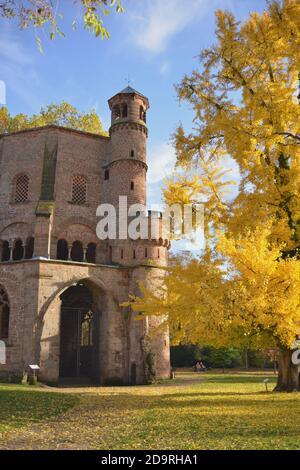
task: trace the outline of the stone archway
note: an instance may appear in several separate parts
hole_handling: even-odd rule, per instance
[[[93,351],[97,359],[98,371],[95,366],[92,371],[97,375],[92,379],[94,383],[105,383],[111,380],[122,382],[128,381],[128,349],[129,345],[128,328],[128,319],[120,307],[120,303],[125,297],[120,295],[120,274],[116,269],[102,269],[90,270],[89,276],[72,277],[73,272],[70,268],[70,278],[63,283],[56,278],[41,280],[40,297],[41,303],[37,320],[35,326],[35,362],[40,365],[40,377],[42,381],[50,383],[57,383],[63,376],[60,362],[62,345],[61,340],[61,320],[64,294],[72,287],[83,284],[91,293],[93,298],[93,312],[98,313],[99,327],[99,333],[98,350]],[[83,378],[84,374],[79,371],[79,383],[84,382]],[[83,268],[81,272],[86,273],[87,269]]]
[[[81,280],[73,280],[55,289],[51,296],[47,299],[40,311],[38,321],[36,325],[36,347],[35,360],[40,366],[40,376],[43,381],[51,383],[56,383],[61,379],[65,377],[79,382],[81,378],[88,378],[94,382],[100,382],[100,365],[101,355],[99,351],[101,344],[101,339],[99,334],[100,328],[100,318],[108,297],[111,298],[111,294],[100,279],[96,282],[90,278],[84,278]],[[69,348],[72,341],[77,342],[77,352],[77,359],[80,363],[80,352],[82,357],[85,352],[87,356],[84,360],[85,365],[74,372],[70,364],[71,370],[67,373],[64,371],[69,367],[61,362],[61,354],[70,354],[70,350],[64,347],[62,336],[68,331],[68,319],[62,323],[63,315],[69,313],[74,312],[73,319],[77,319],[78,322],[84,319],[84,314],[90,314],[90,309],[95,316],[93,324],[94,335],[93,340],[95,346],[92,352],[92,363],[91,370],[88,374],[85,369],[88,367],[89,355],[88,347],[84,352],[85,343],[82,345],[83,349],[78,351],[81,346],[78,342],[81,338],[84,343],[86,342],[86,337],[81,337],[82,330],[88,324],[76,326],[78,329],[74,337],[65,338],[69,343]],[[84,299],[76,298],[75,292],[72,300],[72,290],[79,286],[84,287],[90,294],[92,302],[84,304]],[[72,329],[72,318],[70,322]],[[84,320],[88,321],[88,317]],[[96,333],[98,327],[98,335]]]
[[[69,287],[60,297],[61,301],[60,340],[60,354],[59,375],[60,381],[67,380],[76,382],[82,379],[87,380],[95,380],[99,375],[99,362],[98,358],[99,344],[99,314],[94,305],[93,296],[92,292],[85,285],[78,283],[77,285]]]

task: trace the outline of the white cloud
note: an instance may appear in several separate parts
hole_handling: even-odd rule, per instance
[[[5,82],[7,94],[7,106],[10,107],[10,103],[9,99],[12,93],[19,98],[28,109],[26,111],[36,111],[40,106],[40,101],[37,95],[37,91],[40,85],[40,79],[36,71],[35,64],[35,55],[26,48],[21,40],[13,30],[12,25],[6,25],[1,32],[0,39],[0,78]],[[39,53],[36,46],[36,52]]]
[[[148,183],[153,184],[163,180],[166,176],[171,175],[174,168],[175,162],[175,155],[174,148],[169,144],[161,144],[155,146],[150,149],[148,158],[149,168],[147,177]]]
[[[168,61],[164,61],[161,65],[159,71],[162,76],[165,76],[168,72],[170,68],[170,62]]]
[[[171,246],[171,251],[174,253],[182,251],[185,251],[191,254],[199,254],[201,250],[205,249],[205,238],[203,229],[202,228],[197,230],[195,237],[193,241],[188,240],[187,238],[183,238],[179,240],[172,241]]]
[[[228,172],[224,175],[223,180],[225,182],[230,182],[231,184],[227,186],[225,191],[224,196],[226,200],[230,200],[236,197],[238,194],[239,185],[241,177],[237,163],[229,156],[226,156],[222,161],[222,170]]]
[[[17,64],[11,63],[8,61],[4,64],[0,62],[0,75],[5,81],[7,93],[7,106],[10,107],[10,95],[13,94],[17,96],[28,109],[23,111],[29,112],[32,111],[37,112],[41,106],[41,102],[36,91],[40,85],[40,81],[34,68],[21,66]]]
[[[138,1],[134,5],[136,9],[131,15],[131,27],[133,42],[141,48],[153,53],[158,53],[164,50],[167,46],[170,40],[174,35],[183,30],[194,20],[206,14],[207,8],[214,6],[215,0],[190,0],[186,1],[180,0],[147,0],[142,2]]]
[[[22,46],[19,42],[15,40],[10,37],[9,39],[1,37],[0,40],[0,57],[19,65],[26,65],[34,63],[32,59],[28,54],[26,54]]]

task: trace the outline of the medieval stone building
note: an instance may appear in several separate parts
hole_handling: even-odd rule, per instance
[[[41,379],[48,382],[92,380],[97,383],[145,383],[150,368],[154,365],[158,377],[169,377],[169,343],[168,332],[157,327],[159,319],[150,316],[137,321],[129,308],[121,306],[130,293],[138,293],[138,282],[154,287],[163,266],[167,263],[168,241],[161,238],[161,214],[156,214],[156,236],[145,239],[118,239],[100,240],[96,234],[97,219],[96,210],[100,203],[109,203],[118,208],[119,195],[128,196],[128,204],[146,204],[146,142],[147,138],[146,115],[149,105],[147,98],[129,86],[109,100],[112,121],[108,137],[56,126],[49,126],[2,135],[0,141],[0,339],[6,344],[6,364],[0,366],[0,374],[22,374],[30,364],[39,364]]]

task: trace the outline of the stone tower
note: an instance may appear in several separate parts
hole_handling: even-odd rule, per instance
[[[48,126],[0,136],[0,339],[6,343],[6,364],[0,364],[0,374],[20,375],[33,363],[40,364],[40,379],[48,382],[92,380],[97,383],[145,383],[150,360],[154,361],[157,377],[168,378],[170,366],[168,330],[157,328],[162,321],[156,317],[146,317],[138,322],[130,310],[121,306],[132,292],[138,294],[140,281],[154,290],[160,281],[163,266],[167,263],[169,241],[162,238],[162,218],[158,212],[150,223],[149,213],[142,214],[147,225],[153,229],[145,239],[124,237],[102,240],[96,236],[97,219],[96,212],[100,203],[113,204],[119,217],[119,197],[127,197],[127,205],[146,204],[146,177],[147,173],[146,150],[147,133],[146,116],[149,105],[148,98],[128,86],[109,100],[112,120],[108,137],[56,126]]]
[[[111,110],[111,125],[110,129],[111,149],[111,157],[107,167],[110,171],[113,182],[117,181],[115,188],[113,183],[109,188],[109,193],[108,197],[113,203],[118,200],[119,193],[118,188],[127,195],[129,204],[139,203],[146,205],[146,174],[147,170],[146,157],[146,144],[148,133],[146,125],[146,114],[149,107],[148,99],[128,86],[128,87],[110,99],[108,103]]]

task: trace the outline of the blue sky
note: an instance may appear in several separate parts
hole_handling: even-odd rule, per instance
[[[162,178],[172,171],[174,160],[174,153],[169,143],[170,138],[180,121],[187,128],[192,127],[192,114],[187,106],[178,103],[174,86],[186,73],[190,73],[197,65],[196,57],[200,50],[214,42],[214,11],[219,8],[231,10],[240,21],[252,11],[262,11],[265,5],[265,0],[123,0],[126,14],[112,15],[105,20],[111,35],[110,41],[103,41],[94,37],[80,26],[73,32],[70,26],[74,17],[79,17],[72,0],[61,0],[60,4],[65,20],[62,24],[62,28],[66,35],[65,39],[59,37],[54,41],[50,41],[41,34],[45,54],[38,52],[33,30],[19,31],[16,24],[6,21],[0,32],[0,79],[5,81],[7,89],[7,106],[13,114],[21,112],[32,114],[38,112],[41,106],[51,103],[66,100],[81,110],[87,111],[94,107],[101,117],[105,127],[108,128],[110,117],[107,100],[127,85],[127,78],[129,73],[132,86],[149,97],[151,106],[148,116],[149,137],[148,152],[149,173],[148,190],[149,202],[160,202],[160,187]]]

